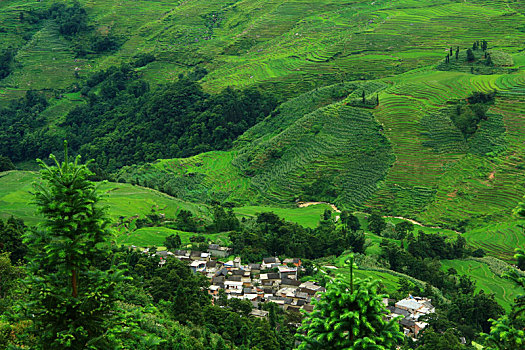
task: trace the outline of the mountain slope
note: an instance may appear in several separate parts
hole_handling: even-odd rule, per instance
[[[218,91],[227,86],[245,86],[256,85],[277,90],[285,96],[296,96],[315,87],[345,80],[370,79],[390,76],[433,63],[444,55],[444,48],[471,45],[473,40],[485,39],[493,45],[511,53],[518,52],[525,38],[520,24],[523,20],[521,3],[502,1],[421,1],[405,0],[353,1],[261,0],[213,1],[207,0],[185,1],[134,1],[130,0],[80,1],[87,11],[89,25],[102,36],[110,34],[119,39],[120,47],[113,51],[76,57],[71,43],[64,39],[48,20],[32,25],[20,19],[21,13],[48,8],[54,1],[31,3],[19,0],[7,0],[0,5],[0,19],[7,24],[0,34],[0,48],[11,46],[19,48],[12,76],[1,82],[0,98],[11,98],[30,88],[63,89],[74,83],[76,70],[81,78],[89,72],[128,62],[141,53],[152,53],[157,59],[141,68],[142,75],[152,84],[176,79],[179,73],[186,73],[198,66],[205,67],[210,73],[203,79],[209,91]]]

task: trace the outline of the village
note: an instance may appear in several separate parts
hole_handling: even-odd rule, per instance
[[[261,304],[269,302],[276,303],[282,310],[300,312],[311,312],[314,307],[312,301],[319,298],[321,292],[326,292],[325,288],[314,281],[300,282],[299,275],[303,269],[301,259],[297,258],[287,258],[282,261],[277,257],[266,257],[259,263],[252,263],[242,264],[240,256],[234,257],[230,261],[232,250],[228,247],[223,247],[217,244],[210,244],[207,251],[175,250],[171,251],[163,250],[150,253],[148,248],[144,249],[142,253],[159,257],[159,266],[165,265],[168,255],[187,263],[193,272],[202,274],[210,280],[208,291],[215,303],[223,292],[228,299],[234,298],[250,301],[253,307],[250,315],[257,317],[268,317],[269,312],[261,309]],[[435,308],[431,303],[431,299],[410,295],[404,299],[397,301],[393,299],[383,298],[383,302],[389,312],[387,319],[397,318],[406,336],[417,339],[418,334],[429,324],[420,319],[424,316],[435,312]]]

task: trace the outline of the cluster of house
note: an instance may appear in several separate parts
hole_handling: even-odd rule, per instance
[[[281,260],[276,257],[264,258],[261,263],[242,264],[240,256],[225,262],[217,259],[230,256],[232,252],[230,248],[220,246],[216,244],[210,244],[207,252],[182,250],[166,251],[158,251],[154,254],[160,257],[159,265],[164,265],[166,256],[172,256],[186,262],[195,273],[200,273],[206,276],[211,281],[208,292],[215,300],[219,298],[219,291],[223,289],[227,298],[235,298],[249,300],[254,307],[251,314],[258,317],[266,317],[269,313],[258,307],[260,303],[269,302],[275,303],[285,310],[298,311],[302,309],[309,312],[313,311],[312,299],[316,298],[317,293],[324,292],[325,288],[312,281],[299,282],[298,275],[302,268],[300,259],[296,258]],[[385,304],[390,312],[387,318],[399,317],[399,323],[403,328],[406,336],[417,338],[419,332],[427,326],[426,322],[419,319],[423,316],[435,312],[435,308],[427,298],[410,296],[399,301],[384,299]],[[143,253],[148,253],[147,248]]]
[[[399,317],[399,324],[403,327],[405,335],[413,338],[417,338],[419,332],[429,324],[419,319],[423,316],[435,312],[435,308],[431,303],[431,299],[420,297],[410,295],[409,297],[398,301],[393,305],[386,307],[390,311],[389,318]]]
[[[214,244],[210,244],[207,252],[182,250],[166,251],[157,251],[154,255],[160,257],[159,265],[164,265],[166,256],[172,256],[187,263],[194,272],[203,274],[210,279],[209,294],[216,300],[219,296],[219,291],[223,289],[227,298],[235,298],[249,300],[254,307],[252,314],[258,317],[267,317],[267,311],[259,310],[258,304],[268,302],[273,302],[285,310],[298,311],[302,309],[309,312],[313,310],[312,299],[320,292],[324,292],[325,288],[314,282],[299,282],[298,275],[301,270],[301,260],[297,258],[285,259],[281,262],[279,258],[273,257],[264,258],[261,263],[242,264],[240,256],[225,262],[218,260],[231,255],[231,249]]]

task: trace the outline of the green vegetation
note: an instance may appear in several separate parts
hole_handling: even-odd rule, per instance
[[[304,279],[316,279],[325,284],[351,273],[344,261],[353,252],[360,266],[355,276],[381,279],[378,287],[398,299],[410,294],[431,297],[438,311],[417,343],[402,344],[406,348],[435,349],[464,349],[484,331],[487,348],[521,347],[522,305],[513,301],[523,285],[521,271],[510,270],[519,287],[514,287],[505,276],[510,263],[525,269],[525,256],[514,257],[514,248],[524,246],[525,144],[524,4],[518,1],[355,1],[315,0],[186,1],[36,1],[8,0],[0,2],[0,280],[0,347],[36,347],[39,339],[65,348],[98,333],[110,344],[119,332],[128,332],[116,342],[126,348],[241,349],[291,349],[300,317],[266,304],[270,320],[249,318],[250,303],[219,298],[215,306],[210,303],[204,280],[170,257],[162,267],[157,260],[126,247],[205,249],[208,242],[229,246],[247,262],[275,255],[304,258]],[[102,197],[93,213],[106,207],[110,244],[79,247],[97,256],[77,260],[83,278],[104,281],[94,284],[111,291],[107,305],[94,300],[104,314],[88,332],[77,326],[31,333],[46,322],[40,312],[53,303],[43,303],[34,320],[17,315],[15,304],[41,300],[40,287],[30,291],[17,281],[27,275],[36,276],[35,283],[60,283],[66,303],[71,295],[67,279],[48,280],[61,271],[71,275],[71,258],[64,266],[60,249],[46,258],[49,249],[33,254],[40,241],[29,242],[33,253],[19,240],[22,233],[34,238],[43,233],[32,226],[48,222],[31,201],[32,182],[42,191],[51,187],[28,170],[35,170],[34,157],[46,158],[53,151],[61,161],[63,139],[69,140],[70,152],[95,160],[90,167]],[[340,347],[351,333],[334,332],[321,336],[319,317],[302,327],[317,329],[305,337],[302,347],[328,347],[315,342],[342,340],[330,347]],[[129,270],[119,272],[135,280],[110,284],[106,272],[116,263],[127,263]],[[64,308],[55,304],[51,319],[78,311],[74,304]],[[123,328],[117,331],[108,324],[118,314]],[[69,234],[49,228],[48,235]],[[51,201],[65,200],[59,195],[47,197]],[[60,238],[45,240],[51,248]],[[67,161],[59,166],[67,174]]]
[[[355,279],[352,272],[353,266],[349,266],[351,270],[349,279],[345,280],[337,279],[327,285],[327,290],[315,304],[313,312],[306,316],[302,326],[298,329],[302,342],[297,349],[360,349],[375,348],[379,350],[384,350],[393,348],[403,340],[403,333],[399,329],[399,325],[395,319],[386,321],[384,317],[385,307],[382,303],[382,298],[377,292],[378,281]],[[353,264],[352,258],[349,264]]]
[[[28,91],[25,97],[0,110],[0,153],[17,162],[44,156],[59,150],[60,138],[69,138],[73,150],[95,160],[97,174],[102,175],[126,165],[172,156],[187,156],[210,150],[230,148],[234,139],[263,118],[272,111],[276,104],[273,98],[254,89],[242,91],[227,89],[217,95],[206,95],[197,83],[187,78],[182,78],[171,84],[150,90],[148,84],[138,78],[138,74],[128,66],[114,67],[92,75],[76,89],[86,101],[66,114],[64,119],[51,132],[42,113],[50,103],[44,95]]]
[[[331,216],[331,212],[327,209],[317,227],[313,229],[307,228],[285,221],[272,212],[259,213],[256,217],[246,221],[244,225],[236,231],[230,232],[229,237],[232,243],[233,253],[241,256],[243,260],[254,262],[259,261],[268,256],[279,256],[279,255],[312,259],[341,254],[347,247],[356,252],[363,253],[365,249],[365,238],[362,232],[345,230],[345,228],[337,229]]]
[[[359,84],[345,84],[332,86],[302,95],[281,105],[267,118],[238,139],[232,153],[207,153],[188,159],[163,160],[156,164],[124,168],[114,176],[121,181],[134,181],[164,190],[168,193],[187,200],[215,201],[229,201],[240,204],[260,204],[281,205],[291,203],[295,200],[327,201],[350,207],[357,206],[373,194],[393,159],[389,143],[382,135],[379,127],[369,112],[348,106],[341,102],[325,106],[355,90]],[[377,90],[382,86],[377,84],[370,87]]]
[[[29,295],[26,301],[29,311],[18,316],[31,322],[30,332],[34,334],[36,348],[64,349],[62,348],[108,347],[115,346],[115,338],[120,332],[116,315],[117,285],[124,281],[123,273],[115,266],[102,270],[93,268],[96,260],[104,258],[105,254],[99,245],[109,239],[109,233],[103,210],[98,204],[100,197],[93,183],[87,179],[91,174],[87,166],[79,163],[80,156],[71,163],[68,158],[66,145],[64,162],[60,163],[53,156],[56,166],[49,167],[43,163],[41,173],[43,184],[35,186],[34,196],[37,209],[43,216],[44,220],[40,228],[34,231],[29,230],[24,237],[24,241],[29,247],[26,284]]]
[[[272,212],[287,221],[296,223],[304,227],[313,228],[318,225],[321,217],[325,210],[333,210],[328,204],[319,204],[301,208],[282,208],[276,207],[254,206],[233,207],[234,212],[241,218],[245,217],[246,218],[255,217],[258,213],[267,212]]]
[[[525,335],[523,328],[525,325],[525,317],[524,313],[525,309],[524,296],[523,292],[525,291],[525,278],[523,274],[519,274],[516,270],[506,272],[505,277],[514,282],[517,287],[521,289],[521,294],[516,298],[511,310],[509,313],[496,320],[492,320],[492,326],[489,334],[483,334],[484,340],[488,349],[502,349],[519,348],[523,346],[523,338]],[[517,248],[515,257],[518,261],[524,259],[525,259],[525,252],[522,248]]]
[[[80,1],[87,13],[87,25],[100,35],[108,33],[125,40],[115,52],[80,60],[81,72],[102,68],[125,61],[137,53],[151,53],[158,57],[156,61],[145,66],[144,76],[151,81],[169,81],[199,65],[204,65],[211,73],[204,79],[208,89],[218,91],[228,86],[242,86],[259,85],[277,90],[287,96],[310,90],[321,84],[348,80],[367,79],[388,76],[433,63],[443,56],[442,51],[452,45],[462,47],[461,53],[471,46],[473,38],[483,38],[489,42],[489,49],[500,48],[510,53],[517,52],[525,36],[519,27],[521,4],[496,1],[489,3],[436,1],[429,6],[424,2],[401,0],[393,2],[381,1],[373,3],[353,2],[344,6],[334,0],[316,1],[278,1],[272,6],[265,6],[263,1],[226,3],[218,1],[174,2],[162,0],[153,4],[149,1],[136,1],[131,4],[124,3]],[[4,45],[17,44],[16,28],[28,24],[33,12],[50,8],[51,2],[28,3],[18,0],[12,0],[0,7],[0,14],[5,20],[5,31],[1,33]],[[50,69],[45,69],[41,79],[49,80],[50,76],[68,75],[74,78],[68,61],[73,61],[74,55],[66,55],[72,44],[66,40],[55,55],[55,61],[27,62],[23,70],[32,71],[41,68],[43,62],[49,62]],[[56,81],[51,86],[55,88],[66,88],[70,82]],[[13,84],[22,86],[20,76],[15,71]],[[44,42],[49,43],[62,35],[57,31]],[[45,32],[44,27],[37,32],[29,32],[30,37]],[[399,38],[393,46],[389,39],[393,36]],[[467,31],[464,23],[469,23]]]
[[[513,282],[494,273],[487,264],[472,260],[442,260],[442,267],[443,271],[453,268],[461,275],[467,275],[476,281],[476,291],[483,290],[487,293],[494,293],[496,301],[508,311],[515,299],[520,293],[519,288],[514,285]]]

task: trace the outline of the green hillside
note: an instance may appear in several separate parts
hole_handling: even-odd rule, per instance
[[[283,104],[270,116],[239,138],[233,152],[210,153],[189,159],[164,161],[142,168],[135,167],[123,169],[116,178],[140,182],[150,175],[162,183],[172,184],[168,191],[182,198],[196,200],[212,199],[255,204],[259,202],[286,205],[298,200],[321,200],[333,202],[342,207],[374,206],[394,215],[409,216],[430,224],[459,229],[461,225],[476,225],[506,218],[525,193],[522,176],[523,144],[519,136],[523,134],[521,89],[525,76],[519,72],[504,74],[480,75],[451,71],[437,71],[430,67],[401,75],[384,83],[336,85],[304,94]],[[487,120],[482,120],[475,134],[467,140],[452,123],[450,103],[464,100],[476,92],[497,91],[494,104],[489,105]],[[381,105],[373,109],[349,107],[363,88],[367,91],[366,98],[373,99],[367,88],[377,91]],[[327,94],[346,95],[345,100],[325,107]],[[369,117],[371,112],[380,126]],[[332,183],[322,182],[325,175]],[[315,187],[319,192],[311,192],[309,187]],[[159,173],[168,179],[160,181]]]
[[[201,0],[188,2],[163,0],[155,1],[79,1],[88,11],[88,22],[98,33],[115,35],[122,42],[118,50],[100,55],[75,58],[69,43],[63,40],[51,23],[45,21],[34,26],[20,20],[20,13],[49,7],[54,1],[47,0],[35,3],[18,0],[7,0],[0,5],[0,14],[6,29],[0,35],[0,45],[18,47],[17,67],[11,77],[0,83],[5,89],[1,96],[7,98],[29,88],[66,88],[75,81],[74,71],[78,68],[81,76],[90,71],[125,62],[140,53],[153,53],[157,60],[140,69],[145,78],[154,83],[176,79],[179,73],[187,72],[197,65],[205,67],[211,73],[203,79],[209,90],[218,90],[228,86],[259,85],[276,89],[289,96],[329,83],[343,80],[370,79],[393,75],[433,63],[444,56],[443,50],[450,46],[466,46],[482,36],[494,46],[509,52],[517,52],[525,36],[519,24],[523,17],[520,11],[523,5],[518,2],[496,1],[474,1],[460,2],[445,0],[433,1],[430,6],[425,2],[409,0],[390,1],[382,0],[373,2],[356,0],[344,3],[332,0],[316,1],[293,0],[217,1]],[[28,32],[25,39],[19,36],[21,29]]]
[[[477,282],[477,290],[483,289],[487,293],[494,293],[495,297],[499,304],[503,306],[506,310],[510,310],[510,306],[513,303],[516,296],[520,294],[520,289],[516,287],[513,282],[503,278],[493,272],[487,264],[472,260],[451,260],[442,262],[443,269],[446,270],[453,267],[460,275],[465,274],[470,276]]]
[[[46,122],[38,135],[49,135],[54,140],[68,137],[68,129],[61,124],[65,115],[86,98],[72,92],[89,73],[124,63],[133,63],[137,74],[153,86],[178,79],[179,74],[202,70],[201,82],[207,92],[217,92],[228,86],[242,87],[253,86],[276,93],[284,102],[263,121],[238,138],[232,151],[208,152],[191,158],[164,160],[148,165],[123,167],[112,179],[147,186],[191,202],[228,201],[239,204],[292,206],[295,201],[329,201],[343,208],[375,207],[387,214],[407,216],[426,223],[458,229],[505,218],[524,194],[520,162],[523,156],[521,95],[525,78],[521,72],[525,58],[520,49],[524,38],[522,4],[502,1],[434,1],[431,6],[415,1],[338,2],[334,1],[205,1],[180,2],[160,1],[79,1],[87,12],[87,29],[81,38],[114,40],[117,44],[111,50],[82,53],[51,16],[30,20],[52,6],[52,1],[32,3],[10,0],[0,5],[0,15],[7,25],[0,35],[3,48],[11,47],[15,52],[9,75],[0,81],[0,98],[5,102],[31,89],[45,90],[48,97],[55,96],[43,112]],[[474,135],[466,139],[450,121],[454,106],[477,92],[498,92],[485,120],[480,122]],[[491,62],[483,51],[474,49],[474,62],[467,62],[466,48],[479,39],[487,40]],[[458,58],[445,63],[444,55],[460,47]],[[140,57],[151,57],[140,64],[135,64]]]
[[[389,143],[382,133],[379,126],[367,109],[352,107],[345,102],[336,102],[354,93],[365,91],[369,94],[382,88],[384,84],[367,84],[350,83],[342,85],[338,84],[306,93],[281,105],[268,117],[239,138],[232,152],[210,152],[186,159],[163,160],[140,167],[135,166],[125,167],[114,177],[120,181],[133,182],[155,187],[180,198],[204,202],[208,200],[231,201],[241,204],[256,204],[289,205],[298,200],[306,201],[311,200],[336,202],[348,206],[358,206],[374,192],[379,181],[383,179],[389,166],[394,160]]]
[[[171,197],[163,193],[142,187],[108,182],[100,185],[99,191],[104,195],[103,202],[107,207],[109,216],[116,222],[121,217],[132,217],[136,216],[143,217],[155,210],[164,214],[168,217],[175,217],[180,209],[189,210],[199,217],[208,218],[210,214],[207,206],[186,202]],[[29,224],[34,224],[42,220],[35,211],[31,196],[32,185],[38,178],[38,173],[21,171],[0,172],[0,217],[5,218],[13,215],[22,219]]]

